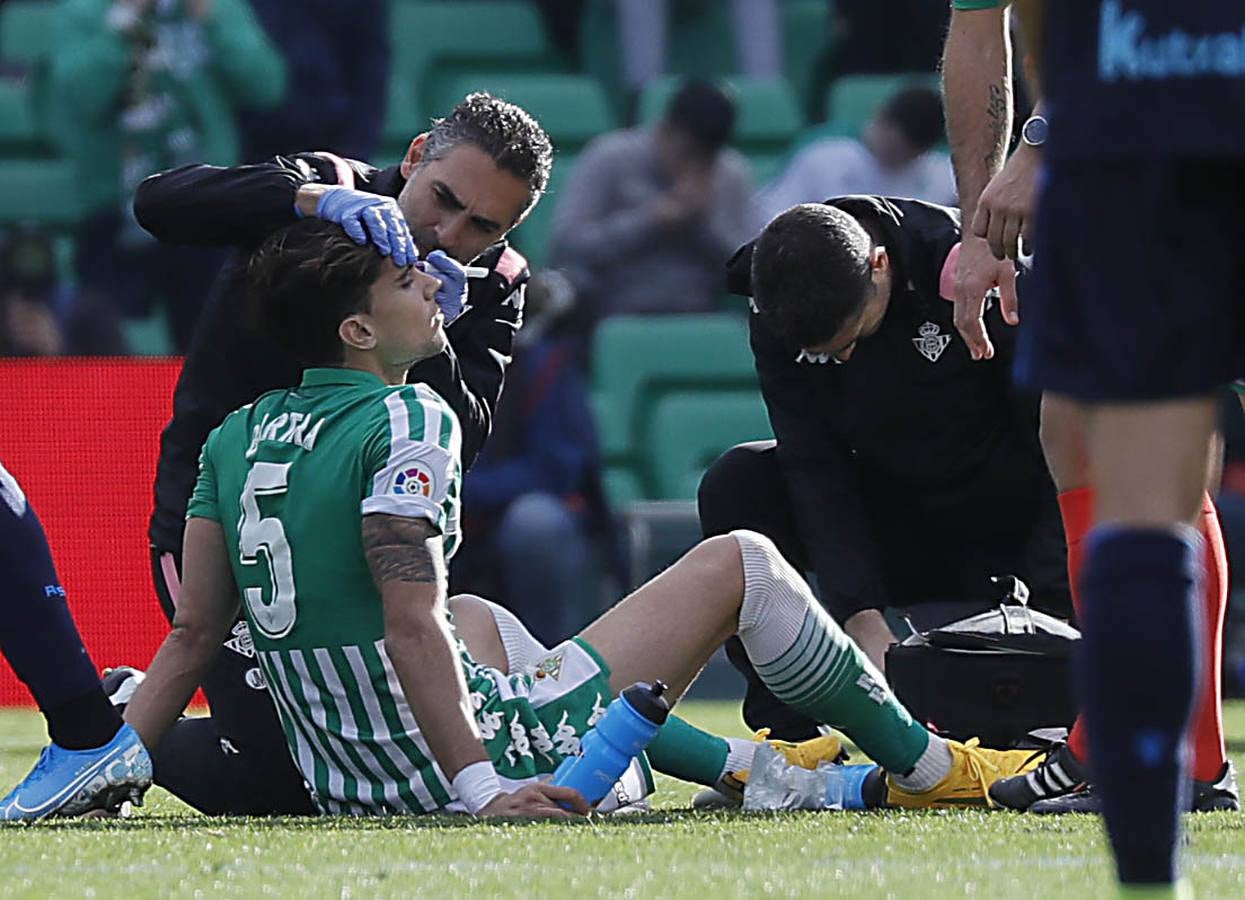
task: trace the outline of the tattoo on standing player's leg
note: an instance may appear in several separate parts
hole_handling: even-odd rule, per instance
[[[362,522],[362,540],[369,568],[376,582],[395,581],[418,583],[435,583],[445,578],[445,561],[441,535],[430,521],[383,514],[364,515]]]
[[[993,83],[988,86],[989,101],[986,112],[989,120],[993,141],[991,148],[985,160],[992,172],[1001,167],[1007,151],[1005,136],[1008,125],[1008,85],[1004,83]]]

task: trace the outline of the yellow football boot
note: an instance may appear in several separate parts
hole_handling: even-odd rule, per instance
[[[952,757],[951,769],[940,782],[928,790],[920,792],[910,792],[897,786],[891,773],[887,777],[887,805],[904,808],[926,808],[995,806],[988,793],[990,785],[999,779],[1030,771],[1042,762],[1045,754],[1028,750],[997,750],[980,747],[978,739],[974,738],[966,743],[947,741]]]

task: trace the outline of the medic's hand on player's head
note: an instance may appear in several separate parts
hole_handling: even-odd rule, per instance
[[[442,250],[435,250],[423,258],[428,273],[441,280],[441,286],[434,298],[442,311],[447,325],[462,313],[468,295],[467,276],[465,268]]]
[[[332,186],[324,190],[316,206],[316,217],[340,224],[351,238],[360,244],[372,243],[382,255],[390,257],[395,265],[402,267],[415,263],[417,256],[415,244],[400,208],[393,198],[339,186]]]

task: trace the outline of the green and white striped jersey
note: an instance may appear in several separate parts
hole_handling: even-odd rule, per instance
[[[425,812],[445,807],[451,800],[448,782],[436,768],[385,649],[381,598],[368,569],[361,541],[361,515],[376,513],[425,518],[442,532],[448,557],[459,540],[460,426],[453,412],[435,392],[423,385],[388,386],[372,374],[350,369],[308,369],[298,388],[271,392],[228,416],[209,436],[201,453],[200,474],[187,514],[221,523],[260,664],[283,724],[292,756],[326,812]],[[469,676],[477,668],[464,654]]]

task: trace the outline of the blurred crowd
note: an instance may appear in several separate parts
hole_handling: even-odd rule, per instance
[[[699,15],[716,2],[728,8],[735,71],[755,79],[778,78],[787,70],[779,0],[600,0],[611,5],[625,127],[588,140],[550,197],[547,267],[535,272],[525,327],[490,443],[466,481],[468,548],[456,563],[457,585],[508,600],[543,638],[569,633],[591,610],[576,611],[574,596],[588,567],[626,579],[603,484],[588,378],[594,328],[609,316],[743,312],[724,298],[724,261],[774,214],[794,204],[850,193],[876,193],[954,205],[955,191],[935,77],[948,15],[948,0],[827,0],[819,20],[825,40],[801,114],[809,125],[766,172],[735,147],[740,111],[730,86],[696,76],[681,80],[653,119],[640,115],[643,89],[681,66],[672,56],[671,17]],[[227,251],[158,244],[136,224],[130,205],[136,184],[150,173],[198,160],[228,166],[300,150],[322,149],[380,164],[384,125],[399,71],[391,64],[395,41],[462,41],[460,34],[391,34],[390,2],[372,0],[56,0],[55,37],[49,58],[35,66],[0,57],[0,85],[20,86],[36,97],[52,152],[74,166],[77,224],[61,228],[7,219],[0,221],[0,357],[184,352]],[[855,73],[926,73],[881,97],[862,126],[849,133],[818,127],[827,85]],[[565,69],[586,70],[583,18],[593,0],[532,0]],[[1232,440],[1221,508],[1230,539],[1245,540],[1245,467]],[[1244,653],[1238,675],[1245,690]]]
[[[392,68],[387,0],[303,0],[58,0],[53,51],[38,67],[0,60],[0,80],[32,85],[57,154],[72,162],[76,175],[77,225],[57,232],[14,221],[2,225],[0,347],[5,355],[110,354],[186,350],[224,251],[159,245],[136,224],[130,206],[135,186],[146,174],[198,160],[227,165],[313,147],[372,161],[380,145]],[[849,192],[902,194],[947,203],[953,194],[938,97],[931,88],[911,88],[890,99],[862,133],[809,140],[769,184],[759,184],[747,160],[730,146],[737,111],[728,90],[707,82],[692,82],[673,98],[660,121],[601,135],[586,147],[553,205],[549,256],[580,299],[574,318],[582,339],[604,315],[715,311],[722,301],[722,261],[775,211],[793,203]],[[857,71],[934,71],[947,12],[943,0],[904,0],[911,15],[882,17],[868,0],[840,0],[826,4],[826,34],[834,36],[832,76]],[[695,15],[706,0],[612,0],[627,115],[635,119],[638,92],[669,69],[669,21],[672,14]],[[756,78],[779,77],[784,70],[778,0],[733,0],[728,4],[738,71]],[[585,0],[536,0],[553,43],[567,60],[577,60]],[[852,49],[886,46],[886,58]],[[443,40],[445,36],[421,35],[406,40]]]

